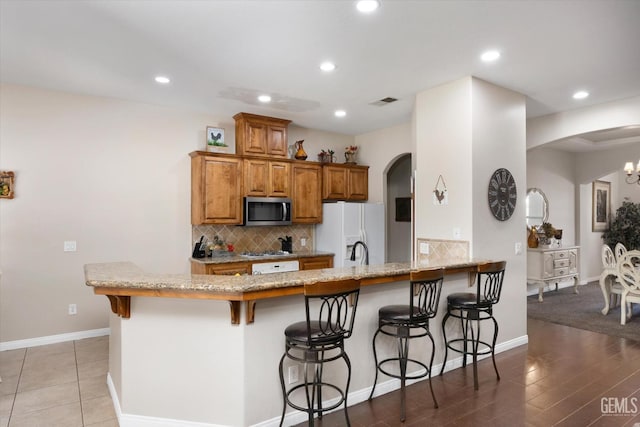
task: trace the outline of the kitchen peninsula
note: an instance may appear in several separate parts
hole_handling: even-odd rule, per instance
[[[446,277],[442,295],[467,289],[481,260],[458,259],[436,265],[401,263],[301,271],[252,276],[183,275],[146,273],[131,262],[92,264],[85,265],[86,284],[94,288],[94,293],[108,296],[113,311],[120,316],[111,316],[109,385],[122,427],[139,424],[144,418],[148,422],[167,421],[215,426],[275,425],[279,419],[282,401],[277,371],[278,361],[284,347],[283,330],[291,321],[304,318],[303,284],[352,278],[360,279],[362,285],[354,334],[345,345],[354,364],[350,401],[351,405],[364,400],[373,381],[374,364],[369,343],[376,326],[378,307],[391,303],[406,303],[408,278],[411,271],[445,268]],[[226,306],[208,300],[228,300],[236,317],[253,316],[254,303],[259,302],[255,322],[230,324]],[[241,301],[252,301],[243,314],[240,309]],[[288,422],[299,422],[296,413],[288,414]],[[381,392],[390,391],[391,383],[380,388]],[[434,328],[434,338],[439,339],[438,328]],[[390,343],[384,351],[394,351]],[[443,357],[437,352],[436,362]]]

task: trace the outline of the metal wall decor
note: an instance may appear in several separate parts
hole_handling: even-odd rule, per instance
[[[505,221],[509,219],[515,210],[517,198],[517,190],[515,181],[510,171],[504,168],[500,168],[493,173],[490,179],[488,187],[488,199],[489,207],[494,217],[501,221]]]
[[[14,197],[14,184],[15,176],[14,172],[10,171],[0,171],[0,198],[4,198],[11,199]]]
[[[447,188],[443,176],[439,175],[438,179],[435,186],[433,193],[433,205],[448,205],[448,197]]]

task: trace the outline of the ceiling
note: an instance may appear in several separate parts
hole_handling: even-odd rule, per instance
[[[291,119],[298,126],[354,135],[410,121],[416,92],[471,75],[526,95],[528,118],[640,95],[640,0],[552,1],[417,1],[383,0],[380,9],[368,15],[357,12],[351,0],[246,1],[88,1],[36,1],[0,0],[0,78],[3,83],[21,84],[69,92],[113,97],[194,110],[229,118],[241,111]],[[590,138],[608,137],[603,133],[566,141],[558,148],[582,151],[604,146]],[[488,49],[499,49],[502,58],[493,63],[482,63],[479,54]],[[324,60],[336,62],[337,69],[329,74],[317,67]],[[640,127],[611,138],[640,138]],[[153,82],[156,75],[170,76],[171,83],[163,86]],[[583,100],[573,100],[573,92],[586,89],[591,95]],[[396,97],[399,101],[381,106],[371,104],[385,97]],[[269,105],[260,104],[255,98],[264,92],[273,98]],[[338,119],[333,113],[337,109],[346,110],[346,116]]]

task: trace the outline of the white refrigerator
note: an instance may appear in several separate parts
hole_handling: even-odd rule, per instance
[[[364,250],[360,244],[356,249],[356,261],[349,261],[354,242],[361,241],[366,243],[369,253],[369,265],[384,264],[386,260],[385,223],[385,206],[381,203],[360,203],[338,202],[336,203],[323,203],[323,223],[316,226],[315,241],[316,250],[335,253],[334,262],[334,267],[344,267],[364,264]]]

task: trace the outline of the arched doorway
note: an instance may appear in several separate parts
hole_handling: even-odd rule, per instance
[[[407,153],[400,156],[393,161],[387,170],[386,189],[386,200],[387,212],[386,219],[386,253],[387,262],[411,262],[411,227],[412,219],[410,215],[411,211],[411,154]],[[407,203],[408,201],[408,216],[406,215]]]

